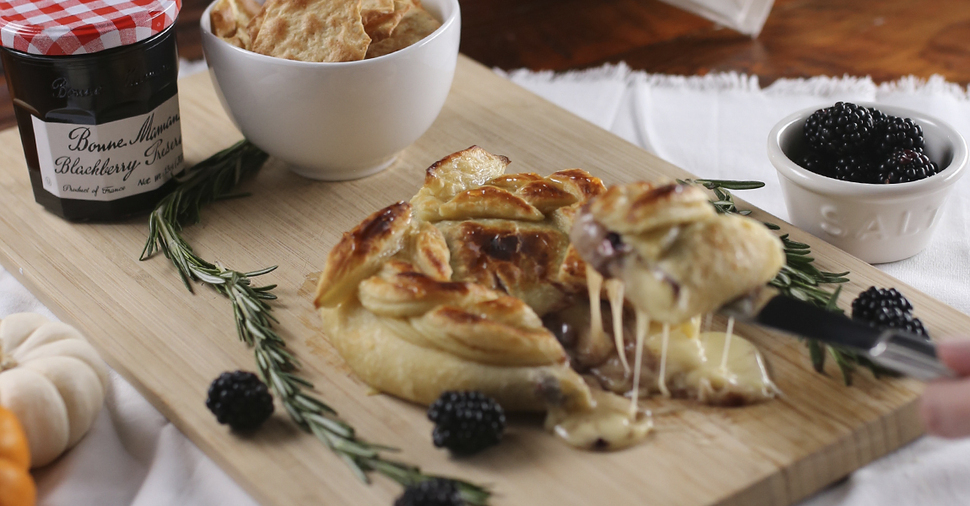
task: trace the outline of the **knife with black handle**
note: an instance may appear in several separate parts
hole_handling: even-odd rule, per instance
[[[935,344],[922,336],[895,329],[879,330],[845,316],[781,294],[771,288],[765,288],[754,294],[740,298],[722,307],[718,312],[723,315],[733,317],[737,320],[816,340],[864,355],[877,365],[923,381],[955,377],[954,372],[938,360]]]

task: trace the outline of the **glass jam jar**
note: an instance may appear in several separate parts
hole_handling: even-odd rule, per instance
[[[36,203],[70,221],[114,221],[150,211],[173,187],[183,164],[181,131],[177,87],[178,57],[175,36],[175,22],[182,0],[0,0],[0,56],[14,108]]]

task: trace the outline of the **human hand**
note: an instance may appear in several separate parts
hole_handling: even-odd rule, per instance
[[[937,344],[937,353],[940,360],[957,374],[958,379],[936,381],[928,385],[922,397],[921,414],[924,427],[929,434],[949,438],[957,438],[970,436],[970,340],[951,340]]]

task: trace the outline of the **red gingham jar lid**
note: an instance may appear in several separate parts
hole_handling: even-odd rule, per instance
[[[87,54],[135,43],[159,33],[174,23],[181,6],[182,0],[0,0],[0,46],[32,54],[56,56]]]

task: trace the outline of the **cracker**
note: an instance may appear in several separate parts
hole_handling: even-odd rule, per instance
[[[253,21],[262,20],[250,33],[256,33],[251,46],[254,52],[287,59],[315,62],[329,62],[350,61],[363,59],[371,40],[364,30],[361,17],[361,0],[268,0],[260,13]]]
[[[247,26],[247,31],[251,41],[255,41],[258,35],[259,28],[260,28],[264,19],[268,8],[277,2],[279,0],[265,0],[257,15],[252,18]],[[251,42],[249,50],[253,51]]]
[[[232,44],[245,49],[249,49],[251,41],[247,27],[251,20],[259,13],[261,6],[253,0],[219,0],[210,11],[210,23],[212,33]]]
[[[419,0],[411,0],[413,3],[393,30],[388,38],[370,44],[366,53],[366,58],[372,58],[389,54],[415,43],[429,35],[442,25],[441,23],[425,10],[421,5]]]
[[[365,30],[372,40],[372,43],[381,41],[389,37],[406,13],[413,5],[410,0],[392,0],[393,5],[393,9],[384,15],[371,17],[369,21],[365,19],[364,24]]]
[[[378,19],[393,13],[395,8],[394,4],[395,0],[362,0],[361,5],[361,10],[362,22],[365,28],[371,23]]]

